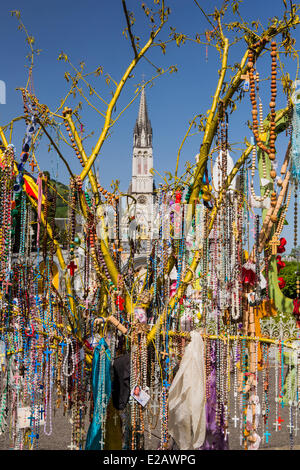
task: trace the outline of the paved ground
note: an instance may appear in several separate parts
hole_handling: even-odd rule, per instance
[[[289,407],[282,408],[279,404],[280,417],[284,420],[281,425],[281,430],[276,432],[274,424],[275,420],[274,381],[274,367],[270,368],[270,385],[269,404],[270,408],[269,431],[271,434],[268,442],[262,441],[260,448],[262,450],[285,450],[290,449],[290,441],[289,430],[287,426],[289,423]],[[71,438],[71,431],[70,416],[63,416],[62,406],[57,410],[53,420],[53,430],[51,436],[46,436],[41,427],[39,442],[39,449],[52,450],[68,450]],[[230,450],[241,450],[240,441],[239,427],[235,428],[233,420],[230,420],[229,433],[229,446]],[[157,437],[152,436],[151,441],[146,434],[146,448],[156,450],[159,445],[159,428],[155,432]],[[0,436],[0,450],[9,450],[9,438],[8,431]],[[300,450],[300,429],[296,435],[294,435],[294,450]],[[257,432],[263,437],[262,420],[260,420],[260,425]],[[262,384],[259,380],[259,396],[262,397]],[[233,396],[233,390],[231,395],[231,410],[233,411],[234,407]],[[86,422],[86,430],[87,432],[89,422]],[[299,417],[300,419],[300,409],[299,411]],[[299,419],[297,425],[300,424]],[[295,421],[294,425],[296,429]]]

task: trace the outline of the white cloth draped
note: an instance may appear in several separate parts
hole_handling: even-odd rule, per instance
[[[206,426],[205,397],[205,379],[204,356],[204,345],[200,331],[191,331],[191,341],[187,346],[178,371],[175,376],[169,391],[169,432],[180,449],[180,450],[197,449],[203,444],[205,438]]]
[[[222,185],[223,171],[222,173],[223,157],[222,152],[219,152],[219,154],[215,162],[212,173],[213,186],[217,192],[221,189]],[[226,165],[227,167],[227,171],[226,176],[228,176],[231,172],[234,167],[234,163],[227,149],[227,155],[226,153],[227,161]],[[236,176],[235,176],[232,181],[228,189],[229,192],[234,191],[236,188]]]

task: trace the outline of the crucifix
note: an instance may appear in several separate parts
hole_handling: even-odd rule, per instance
[[[42,420],[43,418],[43,414],[44,416],[45,409],[43,409],[42,405],[39,411],[40,415],[40,419]]]
[[[33,433],[33,430],[29,436],[31,439],[31,445],[33,444],[33,440],[36,436],[37,438],[37,435]]]
[[[26,418],[30,420],[30,427],[32,427],[32,421],[35,421],[37,419],[33,416],[30,416]]]
[[[75,444],[73,443],[72,443],[68,446],[67,447],[71,450],[76,450],[77,448]]]
[[[63,341],[60,343],[62,350],[62,354],[63,354],[65,346],[68,344]]]
[[[161,351],[160,353],[163,358],[163,360],[165,360],[165,356],[166,356],[170,355],[164,350],[165,351]]]
[[[44,352],[44,353],[46,356],[46,360],[48,363],[49,357],[49,355],[53,353],[52,352],[47,346],[47,348]]]
[[[280,417],[282,416],[278,416],[277,420],[276,421],[278,422],[279,430],[281,430],[281,423],[285,422],[283,421],[285,420]]]
[[[102,449],[103,449],[105,443],[103,437],[103,435],[99,441],[99,443]]]
[[[234,421],[234,426],[236,429],[237,425],[237,421],[238,422],[240,418],[235,415],[232,419],[231,417],[232,421]]]
[[[279,429],[280,425],[276,420],[275,423],[272,424],[275,426],[275,431],[278,432],[278,427]]]
[[[290,434],[294,433],[293,432],[292,430],[294,429],[294,425],[290,424],[286,426],[288,427],[287,428],[291,429],[290,430]]]
[[[36,166],[37,166],[33,159],[32,160],[29,165],[31,166],[31,171],[34,172]]]
[[[153,400],[150,406],[151,408],[151,409],[156,416],[157,413],[158,408],[159,410],[159,406],[157,402],[158,401],[155,401]]]
[[[280,242],[276,234],[274,234],[272,238],[269,242],[269,246],[271,246],[272,251],[272,255],[277,255],[277,248],[280,244]]]
[[[271,432],[270,434],[268,430],[265,430],[267,431],[263,434],[266,436],[266,443],[270,442],[269,441],[269,436],[271,436]]]
[[[6,294],[8,294],[9,286],[12,286],[12,282],[7,281],[6,284]]]
[[[74,276],[75,270],[77,269],[77,265],[75,264],[73,260],[72,260],[68,266],[67,267],[70,271],[70,275],[73,276]]]
[[[115,413],[113,417],[114,424],[115,428],[117,425],[118,417],[119,416]]]

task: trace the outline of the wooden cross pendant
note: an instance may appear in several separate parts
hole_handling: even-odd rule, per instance
[[[161,351],[161,353],[160,353],[163,358],[164,359],[166,358],[164,357],[170,355],[165,351]]]
[[[280,244],[280,242],[277,236],[278,235],[273,235],[273,236],[269,243],[269,247],[270,245],[272,250],[272,255],[277,255],[277,248]]]
[[[34,172],[36,166],[37,166],[33,159],[32,160],[29,165],[31,166],[31,171]]]

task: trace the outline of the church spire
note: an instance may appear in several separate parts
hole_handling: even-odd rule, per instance
[[[149,121],[146,99],[145,90],[143,87],[141,94],[140,102],[139,107],[138,118],[137,118],[134,130],[134,147],[152,147],[152,129],[150,119]]]

